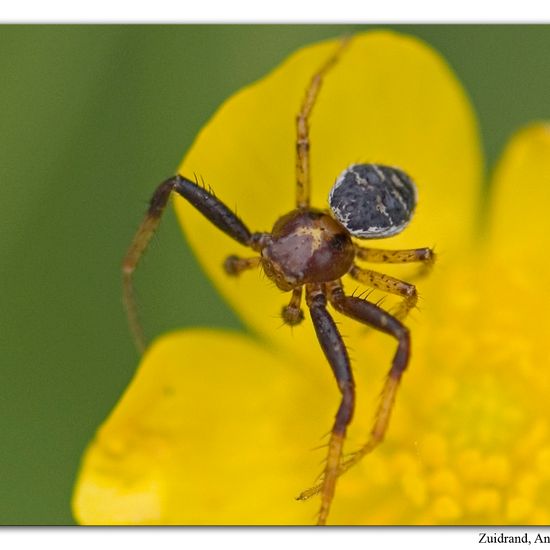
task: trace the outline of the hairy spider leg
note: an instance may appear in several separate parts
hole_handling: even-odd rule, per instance
[[[410,350],[410,339],[409,330],[398,320],[386,311],[372,303],[357,297],[345,296],[340,282],[327,284],[329,301],[337,311],[360,322],[368,325],[392,336],[398,341],[398,346],[389,372],[383,388],[380,401],[367,443],[341,464],[336,474],[331,472],[331,476],[339,476],[361,460],[367,454],[373,451],[382,441],[387,430],[397,390],[403,374],[409,362]],[[319,484],[303,492],[298,496],[298,500],[306,500],[320,492],[324,499],[326,479],[324,477]]]
[[[353,278],[365,284],[386,292],[399,295],[405,298],[392,314],[400,320],[404,320],[412,309],[416,306],[418,299],[416,288],[413,284],[370,270],[362,269],[354,265],[350,273]],[[415,277],[426,276],[431,270],[435,262],[436,256],[432,248],[424,248],[397,250],[378,249],[363,247],[354,243],[356,259],[374,263],[407,263],[420,262],[422,267]]]
[[[332,429],[329,441],[327,457],[322,482],[320,486],[321,496],[321,505],[318,515],[318,525],[325,525],[327,520],[341,466],[342,453],[347,427],[351,421],[353,414],[355,402],[355,388],[348,353],[340,334],[333,319],[326,309],[327,300],[323,288],[319,285],[306,285],[306,299],[318,341],[332,369],[342,396]]]
[[[412,249],[394,250],[380,249],[364,247],[354,243],[355,250],[357,259],[373,263],[408,263],[421,262],[422,268],[420,275],[424,276],[428,274],[434,264],[436,259],[436,255],[433,249],[428,247]]]
[[[349,44],[351,37],[344,37],[339,44],[337,49],[324,63],[318,71],[312,77],[300,110],[296,118],[297,139],[296,142],[296,204],[297,208],[307,208],[310,204],[310,171],[309,152],[310,148],[309,131],[309,118],[317,98],[325,76],[330,69],[336,64],[345,47]]]
[[[349,275],[354,279],[366,285],[383,291],[389,293],[401,296],[403,299],[396,309],[392,311],[392,315],[401,321],[405,319],[409,312],[416,306],[418,299],[418,294],[415,285],[382,273],[368,269],[363,269],[354,264],[349,271]]]
[[[158,225],[171,193],[176,192],[188,201],[212,223],[229,236],[241,244],[255,248],[255,243],[260,234],[252,234],[243,222],[224,204],[211,193],[202,187],[180,175],[176,175],[160,184],[154,192],[146,215],[137,231],[124,259],[122,268],[123,276],[123,297],[130,328],[139,351],[143,352],[145,348],[145,342],[134,297],[133,280],[133,274]]]

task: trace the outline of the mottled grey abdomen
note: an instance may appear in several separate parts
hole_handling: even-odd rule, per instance
[[[355,164],[346,169],[338,178],[331,190],[329,196],[329,206],[336,219],[355,237],[367,239],[389,237],[402,231],[410,221],[416,205],[416,188],[409,176],[399,169],[387,166],[374,164]]]

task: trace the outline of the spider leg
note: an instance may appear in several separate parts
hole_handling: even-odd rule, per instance
[[[376,288],[385,292],[400,296],[404,299],[393,313],[392,311],[393,316],[400,320],[404,320],[410,311],[416,306],[418,299],[418,294],[415,285],[406,282],[388,275],[368,269],[363,269],[353,265],[348,274],[354,279],[368,286]]]
[[[297,137],[296,144],[296,202],[297,208],[305,208],[309,207],[310,201],[310,178],[309,151],[310,147],[309,134],[309,118],[326,74],[338,60],[344,49],[350,40],[350,37],[344,37],[336,50],[312,77],[299,113],[296,118]]]
[[[138,229],[124,259],[122,267],[123,277],[123,296],[130,328],[135,340],[138,350],[143,351],[145,347],[143,333],[138,317],[133,288],[133,273],[160,222],[161,217],[170,195],[174,191],[187,200],[209,220],[226,234],[238,242],[256,249],[262,235],[257,233],[252,234],[242,221],[226,206],[209,191],[180,175],[176,175],[160,184],[154,192],[146,215]]]
[[[382,391],[381,398],[367,443],[343,462],[339,468],[337,475],[341,475],[358,462],[367,454],[373,451],[382,441],[387,430],[397,390],[403,374],[409,362],[410,350],[410,337],[408,329],[398,320],[387,312],[374,304],[360,298],[344,295],[341,283],[335,282],[329,289],[329,299],[334,308],[343,314],[388,334],[394,337],[398,342],[398,347],[393,359],[392,364]],[[319,484],[306,490],[298,496],[298,500],[306,500],[320,492],[324,492],[325,478]]]
[[[282,308],[282,316],[284,323],[290,326],[294,326],[298,324],[303,321],[304,317],[303,312],[301,308],[302,292],[302,287],[296,287],[292,292],[290,303]]]
[[[326,297],[322,288],[316,285],[307,285],[306,290],[306,298],[317,337],[323,351],[334,373],[342,397],[331,432],[328,447],[327,459],[320,488],[321,494],[321,506],[318,517],[318,524],[323,526],[326,522],[335,490],[336,483],[341,467],[342,451],[347,429],[353,415],[355,400],[355,394],[354,383],[348,353],[334,321],[326,309]]]
[[[424,248],[397,250],[393,250],[379,249],[364,247],[354,243],[356,258],[367,262],[376,263],[407,263],[420,262],[422,265],[419,275],[424,276],[430,272],[436,260],[436,254],[432,248]]]

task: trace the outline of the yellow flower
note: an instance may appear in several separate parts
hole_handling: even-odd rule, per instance
[[[418,184],[419,206],[409,229],[376,245],[390,249],[436,245],[440,257],[430,277],[418,281],[421,308],[408,319],[413,341],[412,361],[401,386],[385,443],[339,480],[329,524],[493,524],[548,523],[550,519],[549,340],[549,278],[550,128],[540,123],[526,128],[511,140],[493,177],[489,212],[481,212],[482,164],[475,118],[464,92],[444,60],[417,39],[384,31],[358,35],[326,79],[311,122],[312,204],[324,208],[329,188],[343,168],[354,162],[378,162],[404,168]],[[297,502],[294,497],[314,482],[326,449],[315,450],[330,427],[340,399],[329,367],[317,343],[309,319],[292,330],[280,326],[279,310],[289,299],[257,272],[246,272],[237,280],[225,276],[220,265],[228,254],[250,254],[210,224],[180,198],[175,205],[187,235],[205,269],[251,329],[250,335],[212,329],[177,331],[160,338],[148,349],[130,386],[85,453],[72,505],[78,522],[92,524],[308,524],[314,522],[319,500]],[[253,230],[268,231],[276,218],[294,207],[294,118],[311,75],[337,46],[334,40],[299,50],[268,76],[229,99],[202,130],[178,171],[187,175],[198,173]],[[391,338],[334,314],[351,352],[359,399],[345,449],[351,451],[365,442],[395,345]],[[404,279],[414,274],[409,266],[395,266],[383,270]],[[351,293],[357,285],[346,279],[346,290]]]

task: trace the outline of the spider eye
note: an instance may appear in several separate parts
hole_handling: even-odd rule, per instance
[[[416,205],[416,188],[409,176],[399,169],[387,166],[374,164],[355,164],[346,169],[337,179],[329,194],[329,206],[334,216],[353,236],[366,239],[388,237],[399,233],[407,226],[411,219]]]

